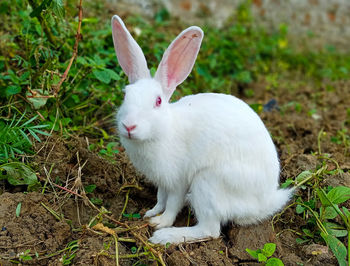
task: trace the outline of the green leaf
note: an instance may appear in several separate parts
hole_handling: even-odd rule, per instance
[[[343,227],[338,224],[329,222],[325,222],[327,223],[323,223],[328,233],[336,237],[343,237],[347,235],[347,230]]]
[[[78,63],[84,65],[88,65],[89,64],[84,57],[80,56],[78,56],[76,60],[77,62]]]
[[[123,213],[123,217],[130,218],[135,218],[140,219],[141,217],[142,216],[138,213],[133,214],[129,214]]]
[[[350,222],[350,211],[344,206],[343,205],[342,209],[345,215]]]
[[[133,246],[132,248],[131,246],[131,253],[134,254],[137,252],[137,247]]]
[[[23,262],[24,261],[32,260],[32,257],[28,255],[24,255],[26,256],[20,256],[20,258]]]
[[[32,95],[32,93],[28,92],[26,94],[27,100],[33,104],[35,110],[39,109],[47,103],[48,98],[46,97],[45,96],[49,95],[47,94],[49,93],[45,92],[41,89],[37,89],[35,90],[31,90],[36,92],[36,96],[35,97],[31,97]]]
[[[326,197],[325,193],[318,188],[317,187],[316,191],[319,198],[323,207],[330,207],[331,205],[329,201]]]
[[[262,250],[262,253],[267,257],[268,257],[272,256],[276,249],[276,244],[274,243],[267,243],[265,244],[264,245],[264,246]]]
[[[283,183],[281,184],[281,188],[286,188],[295,181],[291,180],[293,179],[288,179]]]
[[[21,202],[19,203],[18,204],[16,208],[16,217],[19,217],[20,216],[21,208]]]
[[[311,175],[312,175],[312,172],[311,172],[307,170],[302,172],[295,178],[297,179],[295,179],[297,183],[299,183],[307,178]]]
[[[296,243],[299,244],[303,244],[309,241],[310,240],[306,239],[296,238]]]
[[[280,259],[276,258],[271,258],[267,260],[266,265],[267,266],[284,266],[284,264]]]
[[[136,214],[132,214],[132,217],[138,219],[142,218],[140,217],[142,216],[138,213],[134,213]]]
[[[110,69],[105,69],[106,73],[107,71],[110,76],[111,78],[112,79],[117,81],[120,80],[120,76],[114,71]]]
[[[266,262],[267,260],[267,258],[264,254],[260,253],[258,255],[258,261],[261,262]]]
[[[91,202],[97,205],[102,205],[103,201],[102,199],[96,198],[91,198],[91,200],[90,198]]]
[[[96,186],[97,185],[92,184],[90,185],[88,185],[84,187],[84,188],[86,192],[87,193],[91,193],[95,190]]]
[[[253,257],[253,258],[258,259],[258,254],[259,254],[258,250],[252,250],[248,248],[246,248],[245,251]]]
[[[12,162],[6,164],[0,165],[0,180],[3,179],[7,179],[10,184],[13,185],[32,185],[30,186],[36,185],[39,183],[36,175],[34,171],[23,163],[16,162]]]
[[[339,204],[344,202],[350,199],[350,187],[340,186],[333,188],[327,195],[328,199],[333,203],[335,204]]]
[[[314,235],[309,229],[305,228],[302,229],[302,230],[306,236],[313,238],[314,236]]]
[[[322,207],[319,209],[325,212],[324,213],[324,215],[323,213],[325,219],[333,219],[338,216],[338,214],[336,210],[331,206],[329,206],[324,208]]]
[[[5,96],[7,97],[17,94],[21,92],[21,87],[17,85],[12,85],[8,86],[5,90]]]
[[[261,112],[263,109],[263,105],[258,103],[252,103],[254,104],[250,104],[250,107],[257,113],[261,113]]]
[[[339,264],[339,266],[346,266],[347,264],[346,260],[347,252],[346,248],[342,242],[335,237],[331,235],[327,235],[322,232],[321,231],[321,235],[322,237],[330,248],[337,259]]]
[[[93,70],[93,73],[96,78],[102,82],[106,84],[109,84],[111,80],[111,77],[109,72],[105,70]]]
[[[305,211],[305,207],[301,206],[302,205],[297,205],[296,209],[296,213],[299,214],[303,213]]]

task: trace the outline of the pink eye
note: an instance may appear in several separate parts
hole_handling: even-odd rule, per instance
[[[158,107],[161,105],[162,101],[161,97],[159,95],[156,100],[156,102],[155,106]]]

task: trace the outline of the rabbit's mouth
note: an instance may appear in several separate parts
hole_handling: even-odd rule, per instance
[[[129,139],[132,139],[132,135],[133,136],[130,132],[127,132],[127,135]]]
[[[137,136],[138,135],[132,132],[124,132],[120,135],[123,135],[121,136],[125,138],[125,139],[133,141],[139,140],[141,139]]]

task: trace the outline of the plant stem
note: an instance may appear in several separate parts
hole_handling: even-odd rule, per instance
[[[113,237],[115,241],[115,251],[116,255],[115,258],[116,262],[116,266],[119,266],[119,256],[118,243],[118,239],[116,235],[117,234],[113,234]]]
[[[119,256],[120,259],[135,258],[142,256],[150,255],[149,254],[149,252],[142,252],[140,253],[135,254],[131,254],[123,255]]]
[[[126,209],[128,202],[130,189],[129,189],[126,194],[126,196],[124,206],[119,218],[120,221]]]

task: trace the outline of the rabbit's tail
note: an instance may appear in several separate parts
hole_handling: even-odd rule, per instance
[[[271,209],[272,214],[271,215],[281,210],[286,205],[293,195],[295,191],[295,189],[293,188],[289,188],[285,189],[277,189],[275,193],[271,193],[269,197],[270,197],[270,200],[267,206],[266,207]]]
[[[278,189],[272,192],[267,193],[257,202],[252,206],[250,204],[250,211],[246,211],[246,215],[234,218],[235,223],[242,225],[249,225],[259,223],[267,219],[272,217],[277,212],[281,211],[291,198],[295,190],[294,187],[290,189]],[[248,205],[245,206],[248,207]]]

